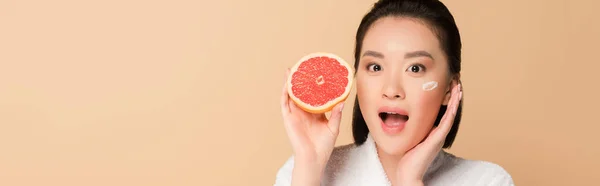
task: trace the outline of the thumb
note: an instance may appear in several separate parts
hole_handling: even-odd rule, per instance
[[[340,102],[342,103],[339,103],[332,109],[331,116],[328,122],[328,125],[332,132],[337,135],[339,132],[339,128],[342,117],[342,113],[344,105],[344,102]]]

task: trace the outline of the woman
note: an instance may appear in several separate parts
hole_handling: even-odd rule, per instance
[[[339,130],[343,103],[338,104],[331,113],[331,117],[327,120],[324,115],[310,114],[301,110],[290,100],[284,84],[281,104],[284,123],[294,154],[278,171],[275,185],[398,185],[406,186],[421,185],[514,185],[511,176],[501,167],[490,162],[462,159],[442,150],[451,146],[457,133],[461,115],[462,95],[460,80],[461,45],[460,36],[453,17],[444,4],[436,0],[380,0],[362,20],[357,32],[354,64],[357,93],[352,122],[354,143],[339,147],[334,147]]]

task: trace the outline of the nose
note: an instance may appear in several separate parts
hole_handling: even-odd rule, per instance
[[[388,78],[388,79],[384,85],[384,87],[382,97],[386,99],[404,99],[405,97],[405,93],[402,87],[402,84],[400,78],[394,77],[392,78]]]
[[[402,99],[404,98],[403,93],[402,95],[399,91],[395,91],[388,89],[387,88],[385,92],[384,92],[382,97],[388,99]]]

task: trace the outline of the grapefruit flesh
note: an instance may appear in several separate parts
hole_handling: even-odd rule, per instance
[[[343,101],[348,97],[353,79],[353,72],[348,63],[338,56],[330,53],[312,53],[303,57],[291,68],[288,80],[288,92],[292,100],[302,109],[311,113],[324,113],[329,111],[337,104]]]

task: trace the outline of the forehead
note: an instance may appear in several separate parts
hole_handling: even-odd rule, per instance
[[[425,25],[425,22],[413,18],[391,17],[384,17],[374,22],[368,30],[363,41],[362,51],[369,50],[374,50],[385,53],[392,52],[398,52],[403,53],[420,50],[424,50],[435,55],[441,55],[441,49],[439,46],[439,42],[436,36],[429,26]]]

